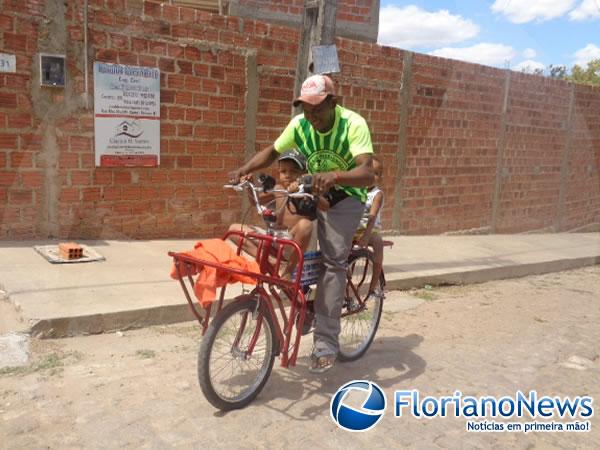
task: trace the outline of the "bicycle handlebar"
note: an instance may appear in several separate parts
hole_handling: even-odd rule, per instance
[[[226,184],[222,187],[232,189],[238,192],[241,192],[247,189],[251,191],[258,213],[262,215],[266,208],[259,203],[258,193],[271,193],[284,196],[288,198],[307,198],[311,200],[314,200],[314,195],[305,191],[304,193],[305,185],[300,183],[298,192],[290,192],[285,189],[270,189],[266,190],[261,186],[257,186],[249,180],[245,180],[237,184]]]

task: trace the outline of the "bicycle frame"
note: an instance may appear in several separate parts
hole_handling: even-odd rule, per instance
[[[262,325],[261,314],[268,314],[272,317],[279,346],[282,367],[295,366],[297,358],[302,328],[306,314],[306,300],[301,283],[304,256],[298,244],[294,240],[278,238],[273,235],[239,231],[229,231],[224,236],[223,241],[232,236],[237,236],[237,255],[241,254],[245,240],[250,239],[258,248],[256,259],[259,265],[260,273],[255,273],[234,268],[215,262],[192,257],[183,253],[169,252],[174,262],[184,294],[192,312],[200,324],[204,335],[212,319],[218,314],[223,306],[227,286],[222,286],[217,304],[217,310],[213,313],[214,302],[203,308],[203,312],[199,312],[190,292],[195,284],[190,269],[194,266],[199,269],[204,266],[253,278],[256,282],[256,286],[249,295],[259,300],[257,327],[251,340],[248,353],[251,354]],[[282,279],[278,275],[286,247],[297,253],[298,260],[295,281]],[[289,312],[285,310],[284,302],[276,288],[284,292],[290,301]],[[187,284],[182,274],[184,264],[186,266]],[[269,262],[270,257],[276,257],[274,264]],[[243,325],[236,338],[243,332]]]

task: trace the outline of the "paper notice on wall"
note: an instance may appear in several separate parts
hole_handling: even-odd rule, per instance
[[[0,53],[0,72],[16,73],[16,57],[15,55]]]
[[[160,70],[155,68],[130,66],[95,62],[94,68],[95,152],[95,165],[103,167],[141,166],[152,167],[158,166],[160,162]]]

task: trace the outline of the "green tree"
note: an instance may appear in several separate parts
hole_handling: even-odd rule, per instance
[[[567,78],[567,69],[565,65],[552,65],[552,64],[548,66],[549,72],[549,76],[552,78],[563,79]]]
[[[574,66],[571,71],[571,75],[568,79],[577,83],[593,85],[600,86],[600,59],[595,59],[587,63],[587,68],[583,68],[578,65]]]

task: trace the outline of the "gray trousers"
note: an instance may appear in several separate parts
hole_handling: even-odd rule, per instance
[[[345,295],[345,289],[347,278],[347,261],[352,245],[352,240],[364,211],[364,205],[356,198],[348,197],[327,211],[318,211],[318,237],[324,268],[321,276],[318,281],[315,307],[316,321],[314,335],[314,345],[316,354],[337,354],[339,349],[338,337],[340,332],[340,314]]]

